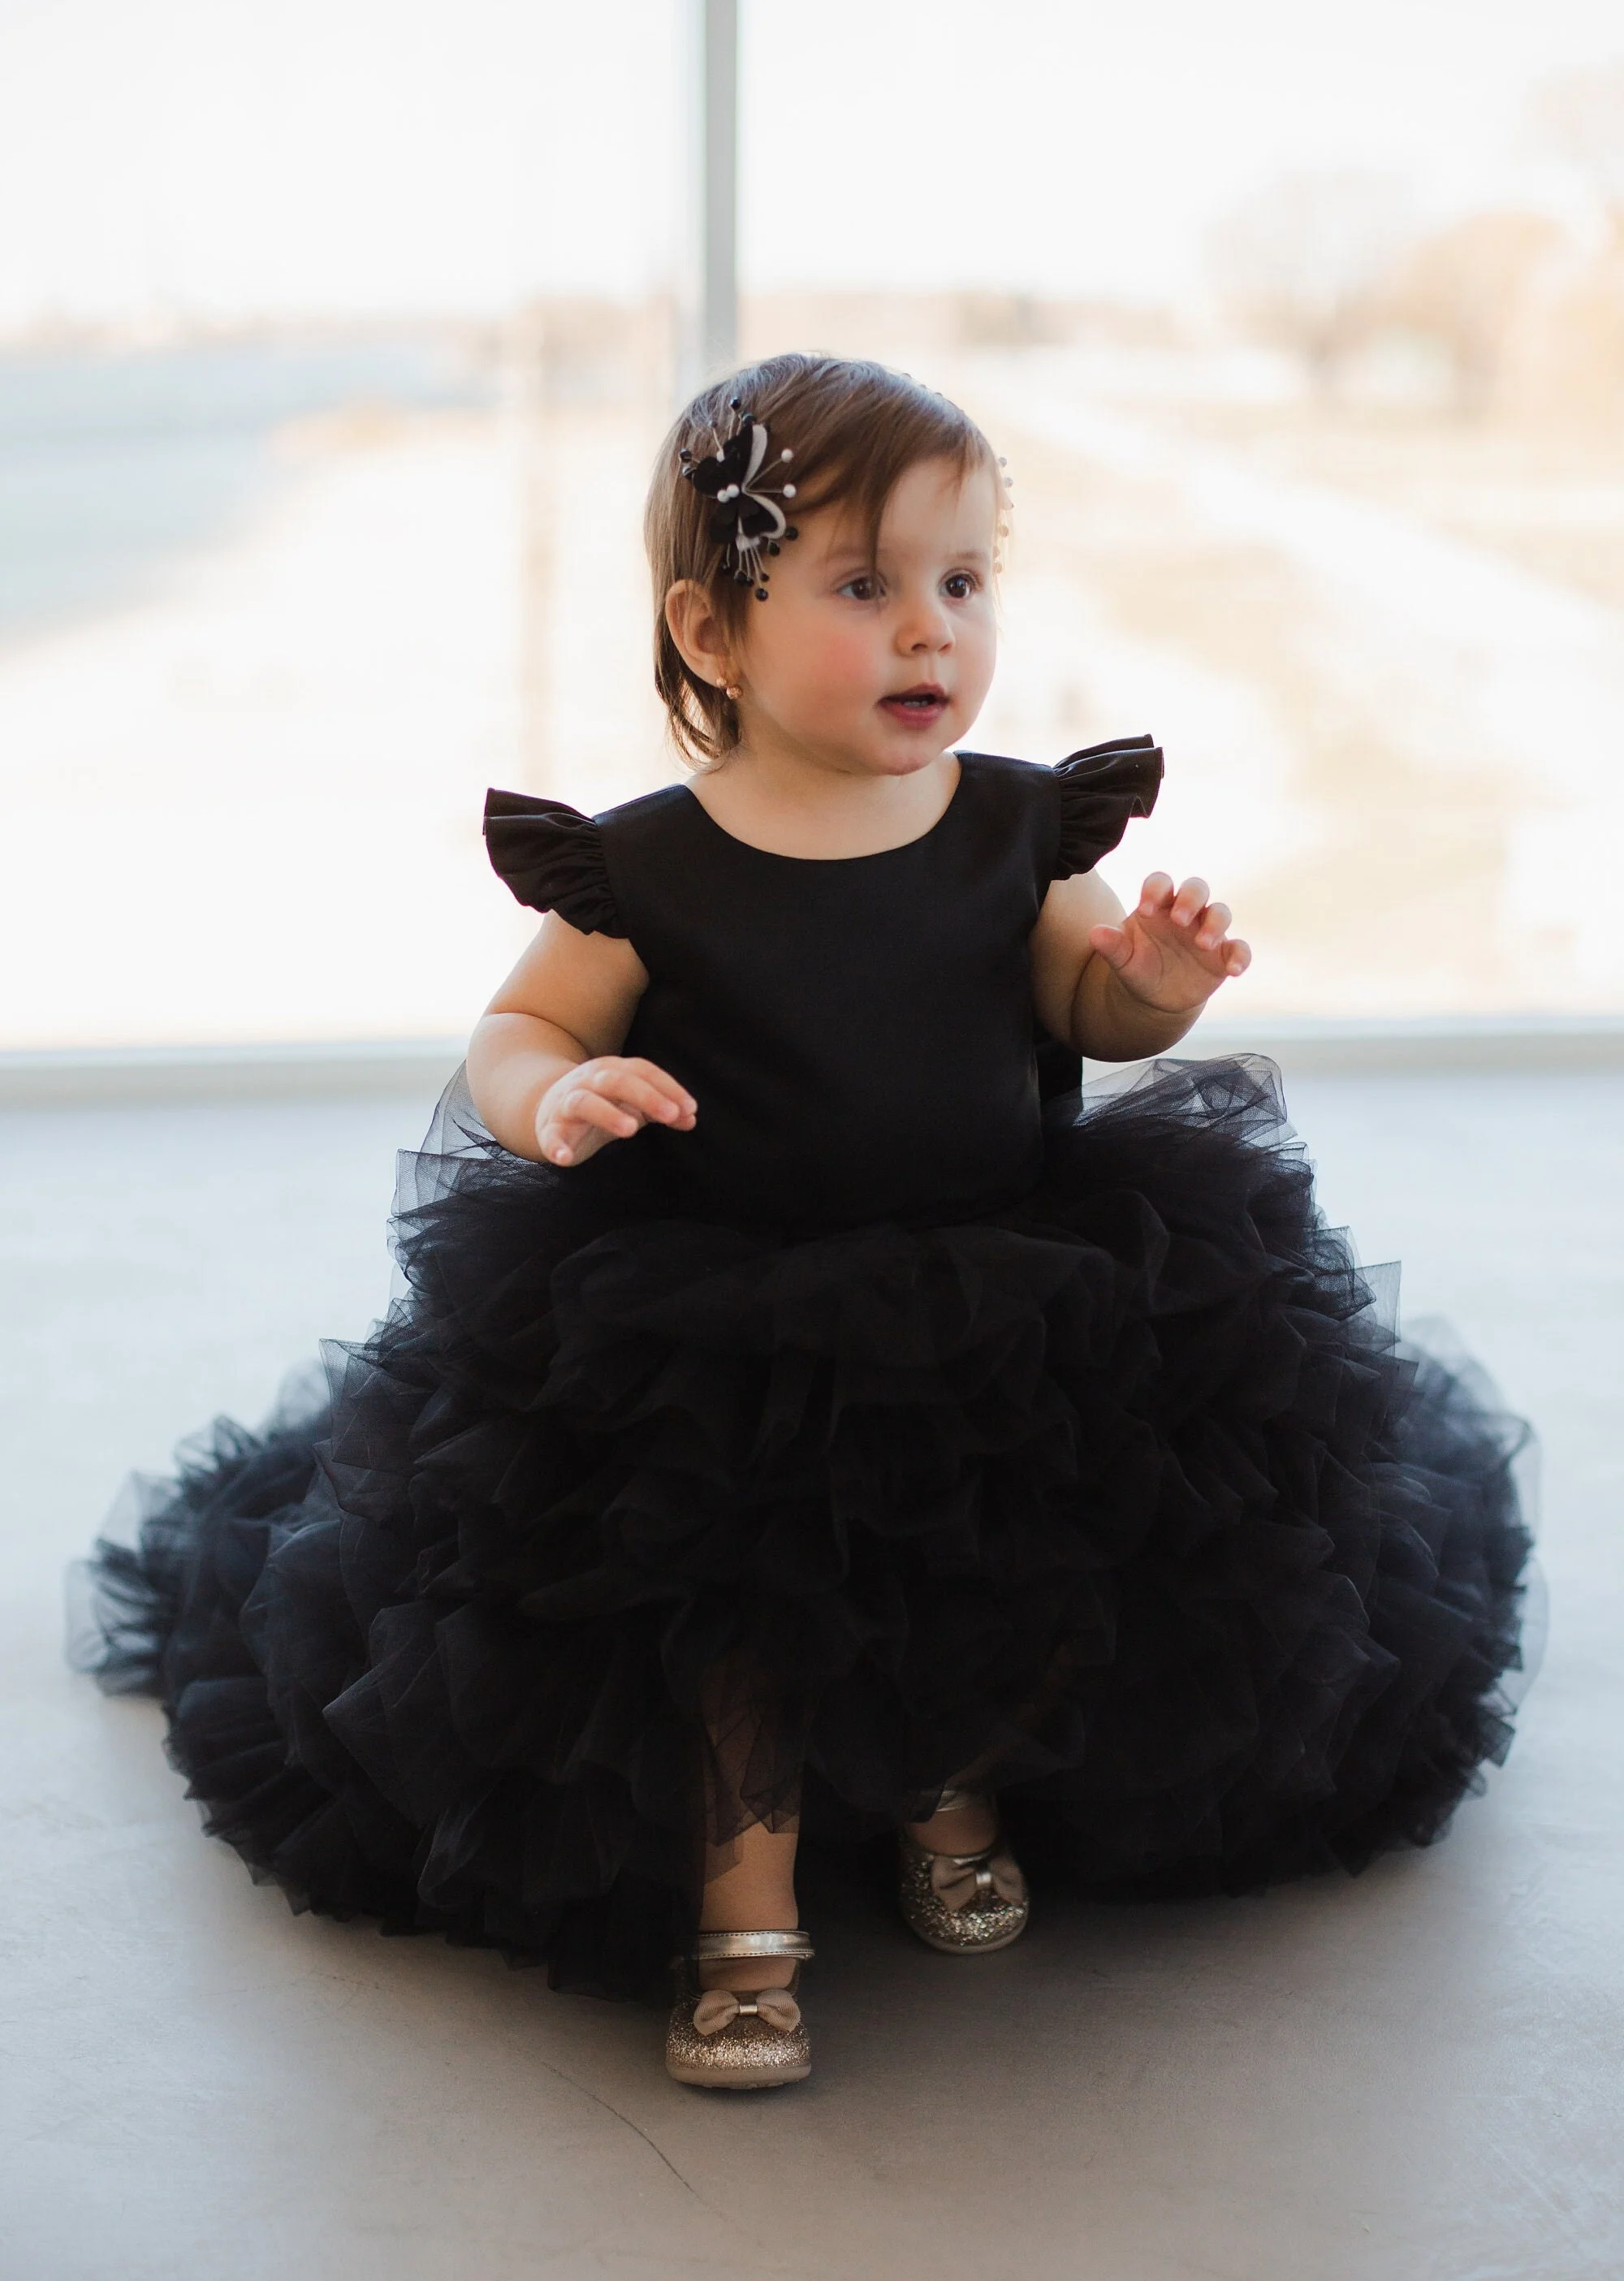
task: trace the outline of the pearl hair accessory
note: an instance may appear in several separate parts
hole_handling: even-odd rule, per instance
[[[1012,504],[1006,496],[999,501],[1000,518],[996,526],[996,540],[1001,543],[1007,543],[1009,534],[1009,525],[1004,518]],[[1013,478],[1005,473],[1001,477],[1001,487],[1006,493],[1013,489]],[[1001,573],[1003,568],[1002,559],[994,549],[994,569]],[[1006,456],[999,455],[996,462],[1000,470],[1006,469],[1008,463]]]
[[[729,406],[738,417],[734,433],[723,442],[712,431],[712,442],[718,446],[711,457],[697,460],[686,446],[680,451],[681,476],[717,505],[711,534],[723,542],[723,566],[739,584],[753,588],[758,601],[768,599],[766,557],[778,554],[782,542],[795,540],[799,532],[789,523],[777,499],[793,499],[797,489],[793,483],[783,483],[776,498],[766,491],[761,481],[769,449],[769,430],[733,398]],[[777,466],[791,462],[793,452],[786,447],[777,453]]]

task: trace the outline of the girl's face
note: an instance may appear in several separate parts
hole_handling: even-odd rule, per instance
[[[964,737],[980,710],[992,678],[997,648],[991,580],[1000,492],[994,468],[962,472],[950,461],[931,459],[907,468],[885,503],[876,557],[870,557],[862,530],[839,506],[808,516],[773,562],[769,600],[753,607],[718,678],[739,684],[741,744],[746,751],[776,749],[845,774],[904,776],[932,763]]]

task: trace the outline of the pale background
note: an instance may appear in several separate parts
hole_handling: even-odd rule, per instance
[[[961,397],[985,420],[1017,478],[1003,666],[975,742],[1046,761],[1102,735],[1152,728],[1170,754],[1164,806],[1107,869],[1121,889],[1152,862],[1203,870],[1231,898],[1259,956],[1228,1017],[1624,1011],[1624,955],[1605,871],[1624,814],[1624,29],[1591,0],[1376,0],[1369,6],[1151,0],[1133,11],[744,0],[741,228],[745,345],[873,351]],[[677,0],[601,0],[589,11],[527,1],[5,0],[0,23],[0,1047],[456,1035],[465,1032],[529,930],[483,865],[476,814],[492,781],[601,807],[675,776],[647,688],[648,611],[636,528],[646,468],[673,401],[673,313],[684,290],[687,20]]]

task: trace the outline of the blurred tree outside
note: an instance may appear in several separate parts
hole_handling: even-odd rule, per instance
[[[1218,223],[1209,238],[1209,270],[1219,309],[1252,337],[1296,358],[1314,394],[1327,404],[1413,352],[1414,393],[1425,397],[1428,369],[1441,377],[1447,409],[1464,420],[1495,414],[1600,420],[1624,415],[1624,64],[1565,76],[1539,92],[1528,107],[1536,139],[1568,168],[1592,218],[1589,231],[1549,212],[1489,208],[1425,227],[1398,180],[1343,168],[1290,174],[1253,193]]]
[[[1564,270],[1566,239],[1559,225],[1547,215],[1489,212],[1467,216],[1421,239],[1397,264],[1370,306],[1371,330],[1397,328],[1435,346],[1449,373],[1451,409],[1460,418],[1479,419],[1506,400],[1507,383],[1527,356],[1529,336],[1551,323],[1550,289]]]
[[[1370,339],[1384,288],[1414,230],[1405,186],[1388,176],[1356,169],[1284,176],[1244,201],[1213,231],[1208,253],[1221,305],[1257,337],[1299,356],[1317,395],[1333,398],[1349,358]]]

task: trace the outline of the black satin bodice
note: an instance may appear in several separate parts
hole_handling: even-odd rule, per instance
[[[587,819],[555,802],[492,792],[485,825],[493,863],[520,899],[585,929],[629,937],[650,978],[622,1051],[650,1058],[688,1086],[699,1106],[692,1133],[649,1128],[630,1142],[676,1209],[706,1219],[814,1232],[893,1219],[913,1225],[972,1218],[1015,1199],[1041,1171],[1042,1145],[1028,941],[1050,882],[1093,864],[1155,800],[1162,759],[1148,738],[1096,748],[1054,769],[966,753],[953,799],[932,831],[901,847],[854,859],[808,860],[765,853],[723,831],[686,785],[671,786]]]

